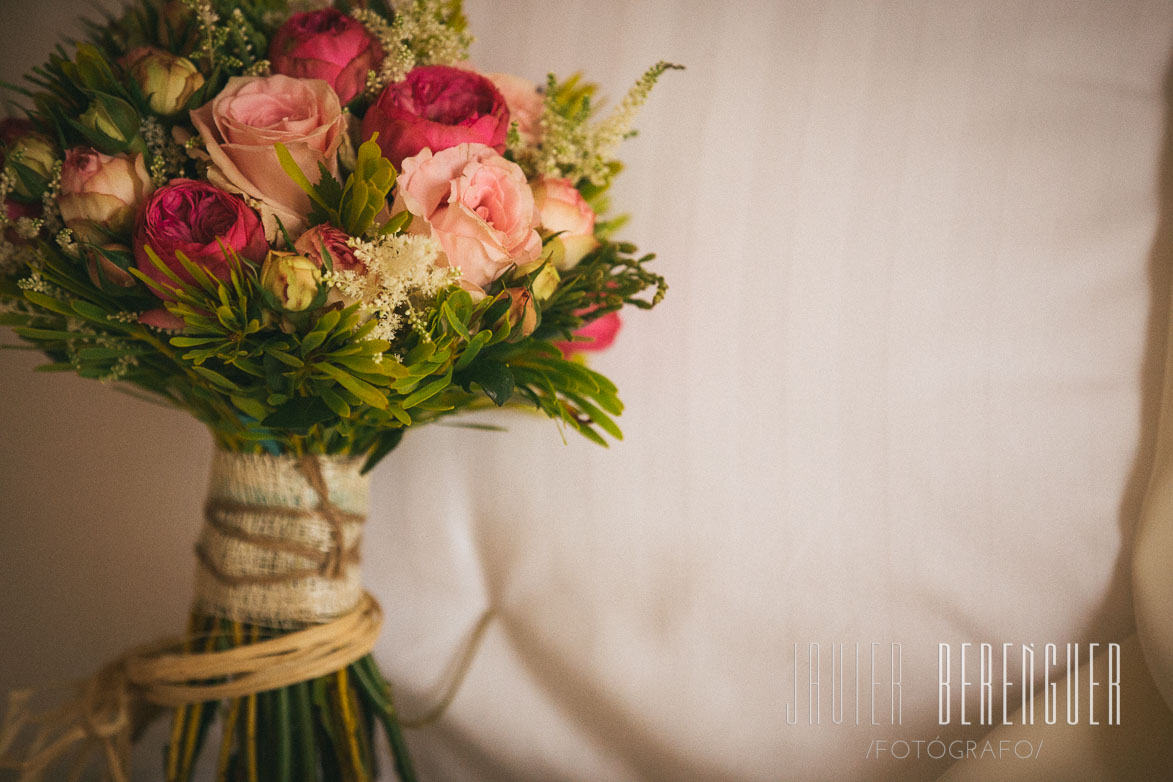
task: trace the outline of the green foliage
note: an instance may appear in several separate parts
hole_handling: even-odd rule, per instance
[[[301,170],[286,147],[281,142],[274,146],[283,169],[310,198],[313,205],[310,222],[316,224],[327,222],[352,236],[361,236],[367,233],[377,215],[383,208],[396,179],[396,172],[391,162],[383,157],[377,143],[378,133],[374,133],[370,139],[359,146],[355,167],[343,187],[324,166],[319,165],[319,181],[314,185]]]
[[[570,340],[574,332],[588,322],[628,305],[648,310],[659,303],[667,292],[667,284],[663,277],[644,268],[655,256],[651,254],[636,256],[637,248],[629,243],[603,242],[600,247],[586,257],[574,268],[562,274],[561,282],[550,299],[543,304],[540,324],[534,335],[538,339]],[[650,299],[643,297],[646,291],[652,291]]]

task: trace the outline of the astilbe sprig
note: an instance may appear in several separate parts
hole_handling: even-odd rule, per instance
[[[598,187],[605,187],[620,168],[614,158],[621,141],[630,134],[635,117],[664,71],[684,68],[679,65],[661,60],[647,70],[626,94],[617,107],[601,120],[594,120],[595,108],[592,100],[597,86],[584,82],[578,74],[560,83],[554,74],[548,75],[540,123],[542,140],[536,148],[513,148],[514,158],[532,173],[570,178],[574,182],[584,181]]]
[[[466,29],[467,24],[460,0],[409,0],[393,4],[394,13],[392,21],[371,8],[357,8],[351,13],[375,38],[383,49],[384,57],[378,70],[368,73],[366,95],[373,99],[389,84],[403,80],[414,67],[425,65],[453,65],[466,59],[473,39]]]

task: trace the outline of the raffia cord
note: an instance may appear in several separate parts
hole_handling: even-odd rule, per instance
[[[12,692],[0,731],[0,767],[19,771],[19,782],[40,782],[47,770],[72,753],[79,778],[95,752],[114,782],[129,782],[129,756],[132,732],[147,703],[170,707],[245,696],[290,685],[341,670],[372,651],[382,623],[382,610],[372,596],[364,592],[357,607],[335,620],[248,645],[217,652],[173,652],[191,639],[171,639],[133,650],[103,668],[99,674],[81,685],[78,697],[58,708],[34,714],[30,706],[33,690]],[[39,726],[19,758],[11,757],[20,737],[33,726]],[[195,682],[222,679],[218,684],[200,684]]]

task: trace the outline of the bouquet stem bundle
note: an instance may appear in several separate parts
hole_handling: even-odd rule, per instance
[[[172,716],[171,735],[165,757],[166,782],[186,782],[191,779],[203,746],[217,716],[221,716],[221,738],[216,763],[216,779],[228,782],[288,782],[325,779],[347,782],[369,782],[377,777],[375,745],[378,727],[386,734],[399,780],[412,782],[416,779],[389,685],[380,673],[371,654],[334,673],[273,690],[237,697],[221,702],[196,703],[176,708]],[[274,631],[257,625],[195,614],[189,631],[205,651],[221,651],[245,646]]]

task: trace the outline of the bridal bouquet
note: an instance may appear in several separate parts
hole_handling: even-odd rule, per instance
[[[297,3],[280,0],[140,0],[120,15],[88,26],[88,39],[53,54],[13,90],[27,115],[0,123],[0,321],[50,359],[43,371],[71,371],[188,411],[209,427],[217,447],[198,555],[195,607],[187,636],[130,653],[102,670],[14,762],[15,738],[37,721],[16,707],[0,729],[0,754],[29,780],[45,774],[69,752],[97,749],[111,777],[126,779],[129,736],[161,705],[174,715],[163,769],[167,780],[188,780],[209,734],[221,737],[213,756],[219,780],[372,780],[376,725],[386,732],[400,778],[415,778],[389,690],[369,654],[379,627],[379,605],[360,588],[358,554],[370,469],[394,448],[407,429],[468,410],[513,404],[536,409],[597,443],[619,437],[616,387],[574,355],[609,344],[624,306],[650,308],[667,288],[633,246],[611,238],[622,219],[604,219],[617,148],[667,62],[656,64],[609,112],[596,111],[593,85],[576,76],[538,86],[512,75],[480,72],[465,62],[470,39],[458,0]]]

